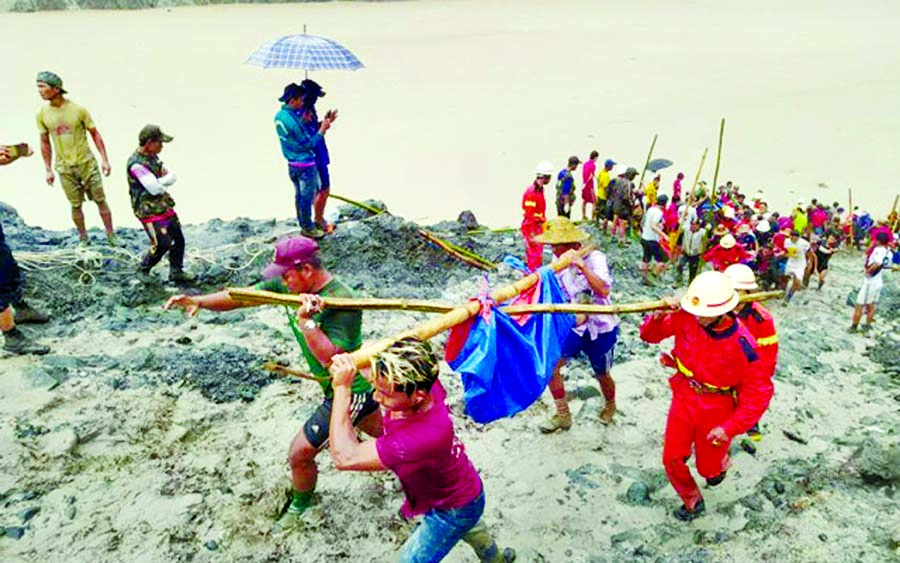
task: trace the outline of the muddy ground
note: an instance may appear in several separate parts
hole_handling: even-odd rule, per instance
[[[180,290],[165,283],[166,266],[158,266],[157,279],[139,281],[132,273],[145,244],[142,231],[120,229],[125,248],[113,251],[98,246],[77,251],[72,234],[30,228],[7,207],[0,214],[10,244],[26,271],[28,300],[53,314],[51,324],[25,329],[54,348],[45,357],[6,357],[0,365],[0,561],[390,561],[411,528],[397,516],[402,494],[392,475],[337,473],[324,453],[320,458],[319,502],[296,530],[272,529],[287,485],[286,449],[291,438],[320,399],[317,385],[274,377],[260,367],[270,358],[304,368],[280,307],[264,307],[219,314],[203,312],[193,320],[159,308],[166,297]],[[659,458],[668,399],[667,374],[654,360],[661,348],[642,344],[636,336],[639,317],[625,317],[614,369],[621,411],[616,425],[604,428],[596,417],[602,402],[585,363],[576,360],[566,369],[576,424],[570,432],[544,437],[536,427],[551,411],[549,395],[521,415],[482,427],[464,416],[458,377],[444,374],[458,431],[485,482],[488,505],[484,516],[502,544],[517,548],[520,561],[891,561],[900,557],[900,445],[900,294],[895,273],[888,277],[875,328],[865,335],[847,335],[850,310],[844,300],[860,281],[860,256],[837,256],[824,289],[800,292],[791,304],[772,303],[782,345],[774,401],[763,421],[764,438],[754,456],[734,446],[734,467],[721,487],[705,492],[709,514],[689,525],[675,521],[669,513],[678,503],[665,478]],[[516,277],[508,266],[487,275],[451,258],[418,235],[419,226],[389,214],[366,218],[347,208],[336,233],[322,244],[326,265],[361,295],[431,298],[459,302],[477,294],[486,278],[493,287]],[[188,270],[198,276],[197,292],[251,284],[269,257],[272,239],[295,229],[290,221],[239,220],[187,226]],[[597,245],[608,250],[615,278],[614,299],[624,303],[673,292],[671,286],[647,288],[639,284],[637,247],[620,249],[594,231]],[[522,253],[517,232],[471,234],[453,221],[427,228],[490,259]],[[365,338],[386,336],[423,320],[426,314],[381,312],[364,315]],[[447,561],[473,561],[467,546],[458,546]]]

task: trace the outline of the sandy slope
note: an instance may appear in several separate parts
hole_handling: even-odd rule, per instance
[[[147,308],[146,319],[125,330],[105,331],[102,318],[82,319],[68,338],[47,338],[55,348],[55,361],[12,357],[0,364],[0,525],[19,525],[25,509],[39,507],[21,540],[0,539],[0,557],[5,561],[388,561],[410,530],[396,515],[402,496],[392,476],[337,473],[324,454],[320,460],[320,501],[300,529],[272,532],[272,516],[281,503],[287,472],[283,457],[290,438],[314,406],[319,393],[313,384],[276,382],[264,388],[252,402],[213,403],[186,384],[156,384],[139,366],[148,366],[148,348],[180,350],[186,362],[220,344],[242,347],[253,356],[297,356],[278,310],[254,310],[219,321],[210,313],[187,323]],[[549,397],[521,415],[481,427],[461,415],[460,384],[452,374],[444,377],[456,414],[457,429],[485,482],[488,498],[486,517],[502,543],[517,547],[522,561],[888,561],[894,556],[890,539],[899,516],[895,495],[899,475],[883,468],[887,485],[867,484],[859,477],[865,468],[860,449],[868,438],[897,454],[899,388],[865,354],[877,340],[843,333],[848,313],[842,299],[857,282],[857,259],[837,257],[826,289],[801,293],[790,306],[772,306],[781,332],[782,361],[777,378],[777,393],[763,426],[766,436],[755,457],[736,451],[732,470],[722,487],[706,492],[710,514],[691,525],[678,523],[668,514],[678,501],[665,482],[659,457],[668,396],[665,371],[655,363],[656,348],[642,346],[636,339],[636,317],[623,324],[622,361],[614,368],[622,410],[616,425],[606,428],[595,419],[601,402],[584,364],[576,361],[567,371],[576,426],[568,433],[543,437],[535,427],[550,411]],[[366,334],[373,339],[416,321],[405,315],[381,313],[366,315]],[[653,489],[649,506],[627,504],[626,491],[637,480]],[[634,272],[619,270],[618,300],[636,294]],[[448,286],[443,295],[455,300],[476,290],[477,279]],[[64,383],[53,384],[53,366],[69,365]],[[453,552],[447,561],[471,561],[464,545]],[[787,439],[781,431],[787,429],[809,441],[805,446]],[[882,331],[897,329],[896,318],[882,318]],[[175,339],[189,335],[192,344],[180,347]]]
[[[326,106],[341,108],[341,117],[330,134],[335,191],[354,197],[379,197],[405,217],[439,219],[466,207],[493,225],[517,223],[519,198],[537,161],[547,158],[560,167],[570,154],[586,155],[592,148],[623,162],[642,163],[654,133],[660,134],[656,155],[673,159],[692,178],[704,146],[715,150],[720,117],[729,119],[720,179],[735,179],[749,194],[762,187],[780,208],[803,196],[846,202],[848,186],[856,190],[856,202],[882,215],[895,196],[893,157],[900,127],[896,110],[900,49],[894,27],[900,19],[900,3],[874,0],[857,10],[837,0],[745,3],[716,1],[466,0],[446,1],[220,6],[139,11],[0,14],[0,34],[16,53],[4,61],[0,106],[4,108],[3,141],[38,140],[33,117],[40,103],[33,86],[35,71],[49,67],[62,74],[73,98],[89,107],[106,138],[115,172],[106,187],[119,224],[131,224],[123,167],[145,122],[158,122],[178,138],[163,156],[181,180],[175,192],[184,217],[191,221],[239,216],[282,217],[291,209],[291,190],[271,125],[281,88],[298,73],[244,66],[243,59],[265,40],[309,26],[310,32],[333,37],[353,49],[368,67],[356,73],[316,73],[328,91]],[[63,194],[45,187],[40,159],[3,171],[3,196],[32,223],[57,228],[69,225]],[[663,175],[667,189],[676,170]],[[712,156],[704,177],[712,180]]]

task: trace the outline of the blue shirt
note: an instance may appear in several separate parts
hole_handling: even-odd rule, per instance
[[[323,137],[317,130],[313,130],[304,124],[301,112],[293,109],[284,104],[275,117],[276,132],[280,142],[283,155],[289,164],[301,164],[306,165],[315,163],[316,159],[315,147]]]

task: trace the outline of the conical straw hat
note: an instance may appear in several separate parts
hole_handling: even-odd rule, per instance
[[[547,221],[544,225],[544,229],[543,233],[534,237],[534,241],[541,244],[564,244],[582,242],[588,239],[589,235],[577,227],[568,219],[564,217],[560,217]]]

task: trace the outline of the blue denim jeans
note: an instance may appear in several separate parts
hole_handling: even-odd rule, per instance
[[[478,497],[468,504],[460,508],[448,510],[433,509],[426,513],[421,523],[403,545],[399,553],[399,562],[404,563],[433,563],[441,561],[461,539],[469,533],[479,522],[484,511],[485,503],[485,498],[483,490]]]
[[[297,167],[289,166],[289,176],[295,187],[295,198],[296,214],[299,225],[302,229],[311,230],[315,227],[312,218],[312,208],[315,196],[320,186],[320,180],[316,166],[310,166],[301,168]]]

